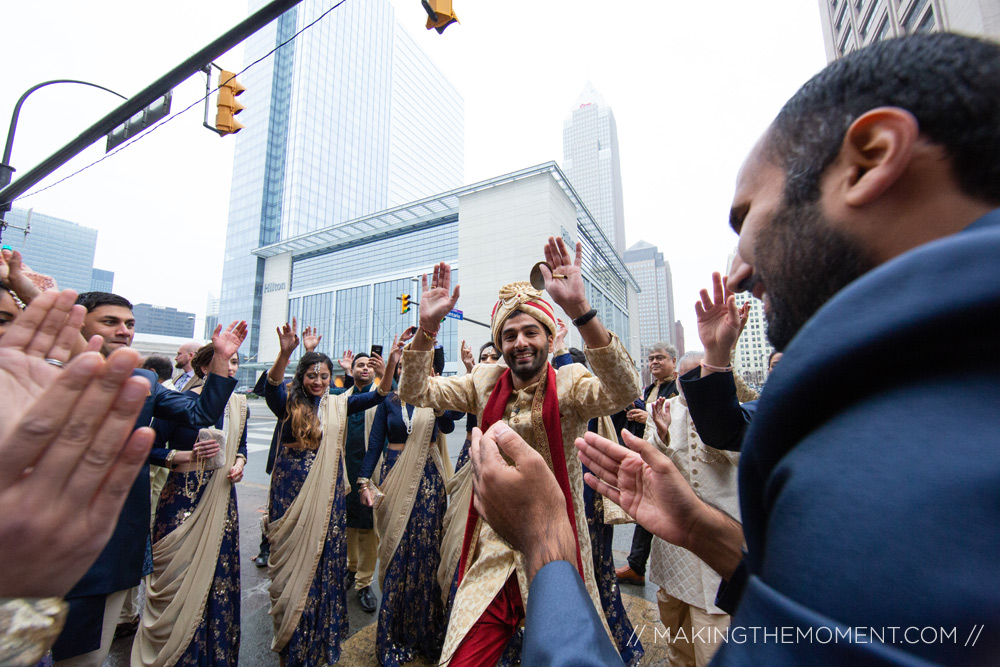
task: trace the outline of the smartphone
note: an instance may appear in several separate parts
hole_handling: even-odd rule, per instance
[[[370,356],[374,356],[376,355],[381,356],[383,351],[383,346],[378,344],[373,344],[371,347]]]

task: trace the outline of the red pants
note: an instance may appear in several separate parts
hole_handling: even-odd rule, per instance
[[[516,574],[513,574],[507,581],[501,590],[469,631],[450,661],[450,667],[493,667],[498,661],[511,637],[525,616]]]

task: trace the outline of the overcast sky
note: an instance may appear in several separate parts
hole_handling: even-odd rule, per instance
[[[465,182],[470,183],[550,160],[562,163],[562,124],[589,80],[616,114],[620,146],[627,245],[642,239],[658,246],[672,267],[676,316],[683,321],[688,349],[699,348],[692,305],[714,269],[723,270],[736,239],[726,224],[734,180],[742,159],[787,98],[826,63],[817,2],[808,0],[690,2],[562,0],[516,3],[493,0],[453,0],[461,23],[441,34],[423,29],[425,16],[418,0],[393,0],[397,16],[465,98]],[[115,290],[131,300],[194,311],[203,317],[208,291],[219,295],[234,139],[202,129],[200,105],[115,156],[46,191],[13,204],[99,229],[95,266],[116,271]],[[23,91],[41,81],[58,78],[84,79],[131,96],[243,18],[247,12],[245,0],[148,2],[53,0],[0,4],[6,61],[0,91],[0,127]],[[11,162],[22,174],[119,104],[113,95],[80,86],[55,85],[33,94],[22,111]],[[173,114],[204,94],[204,77],[199,75],[174,90]],[[104,155],[101,141],[38,186],[43,188]],[[216,60],[221,66],[238,71],[243,65],[242,47]],[[336,10],[323,20],[338,20]]]

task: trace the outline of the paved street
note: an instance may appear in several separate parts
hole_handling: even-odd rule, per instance
[[[277,655],[270,650],[272,628],[268,610],[268,602],[266,569],[259,569],[250,561],[257,554],[260,540],[260,518],[265,510],[269,479],[265,471],[267,453],[276,420],[270,413],[262,400],[250,400],[251,415],[248,425],[248,461],[243,482],[237,487],[240,525],[242,592],[241,616],[242,620],[242,639],[239,665],[249,667],[278,666]],[[351,634],[376,621],[377,613],[367,614],[360,609],[355,595],[351,593],[347,596]],[[614,549],[616,564],[623,564],[631,543],[632,526],[620,526],[615,529]],[[107,666],[128,667],[132,636],[115,641]],[[465,425],[463,420],[457,424],[454,434],[449,437],[449,452],[454,463],[464,442]],[[655,600],[655,587],[647,583],[645,590],[631,585],[622,585],[623,592],[650,600]]]

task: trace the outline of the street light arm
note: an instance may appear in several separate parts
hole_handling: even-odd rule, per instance
[[[9,182],[11,170],[8,170],[13,141],[20,110],[27,97],[38,89],[54,84],[65,83],[71,83],[89,86],[100,89],[127,100],[128,98],[114,91],[102,86],[88,82],[78,80],[61,79],[47,81],[36,85],[28,89],[19,99],[14,108],[8,132],[2,160],[0,160],[0,187],[6,186]]]

